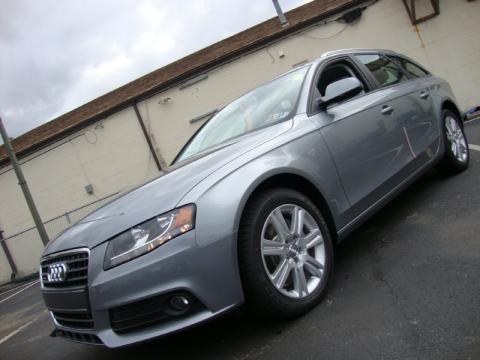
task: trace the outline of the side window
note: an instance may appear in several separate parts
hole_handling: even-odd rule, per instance
[[[388,58],[375,54],[363,54],[361,55],[355,55],[356,58],[367,67],[376,79],[380,85],[382,87],[400,83],[401,82],[408,80],[401,68]]]
[[[429,75],[429,73],[413,63],[403,58],[395,57],[395,59],[402,67],[405,71],[413,77],[415,78],[419,78],[424,77]]]

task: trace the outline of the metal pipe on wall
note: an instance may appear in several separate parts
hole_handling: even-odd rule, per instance
[[[278,0],[272,0],[280,22],[283,28],[289,25],[289,23],[280,5]]]
[[[155,163],[159,172],[162,170],[162,167],[159,159],[152,142],[144,123],[138,108],[137,103],[133,103],[133,106],[136,116],[141,128],[144,135],[149,148],[152,155]]]

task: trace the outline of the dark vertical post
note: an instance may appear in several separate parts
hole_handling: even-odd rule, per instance
[[[140,125],[153,158],[157,167],[158,171],[162,170],[160,162],[158,157],[156,153],[152,142],[139,111],[136,103],[133,103],[133,107],[138,121]]]
[[[0,244],[4,252],[11,269],[12,273],[11,276],[11,280],[15,279],[15,277],[17,273],[17,268],[12,257],[7,244],[3,237],[3,230],[0,230]]]
[[[416,11],[415,4],[415,0],[411,0],[411,11],[412,23],[413,25],[417,24]]]
[[[42,241],[45,247],[49,241],[49,238],[35,204],[22,171],[11,143],[1,118],[0,116],[0,133],[3,139],[5,147],[7,151],[10,161],[15,172],[17,176],[18,182],[21,188],[35,224]]]

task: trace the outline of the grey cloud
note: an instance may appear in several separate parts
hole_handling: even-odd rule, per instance
[[[189,0],[183,1],[126,0],[122,1],[109,0],[97,1],[18,0],[3,2],[0,15],[0,111],[11,136],[15,137],[110,90],[168,63],[251,26],[275,15],[275,11],[270,0],[254,1]],[[288,10],[306,2],[306,0],[280,0],[284,9]]]

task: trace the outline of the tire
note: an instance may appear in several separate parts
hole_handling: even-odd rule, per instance
[[[445,147],[445,152],[443,157],[436,167],[440,172],[446,175],[451,175],[459,173],[466,170],[469,164],[469,151],[468,142],[463,129],[460,118],[451,111],[445,108],[442,113],[442,119],[443,139]]]
[[[274,188],[258,194],[247,206],[243,215],[239,231],[239,265],[247,306],[259,315],[279,319],[296,317],[308,311],[316,305],[326,293],[327,284],[333,268],[333,248],[331,236],[327,225],[321,213],[311,200],[297,191],[285,188]],[[293,228],[292,223],[297,224],[302,223],[294,220],[295,214],[299,214],[297,218],[303,218],[302,226],[298,226],[295,234],[291,232]],[[279,213],[285,222],[279,222]],[[281,276],[288,272],[288,277]],[[276,231],[280,228],[286,231]],[[262,238],[270,241],[263,241]]]

